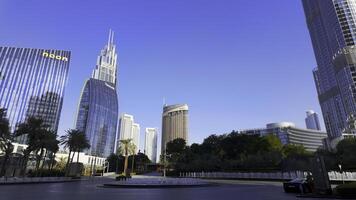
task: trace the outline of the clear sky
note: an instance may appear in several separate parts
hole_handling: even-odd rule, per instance
[[[301,127],[305,127],[304,121],[306,109],[313,109],[321,114],[312,74],[312,70],[316,65],[302,7],[301,0],[275,0],[271,1],[259,0],[250,1],[242,0],[84,0],[0,0],[0,45],[7,46],[70,50],[72,54],[69,76],[60,123],[59,134],[63,134],[64,130],[73,127],[80,92],[86,78],[90,77],[96,62],[97,56],[107,41],[109,28],[115,30],[119,61],[119,95],[120,113],[125,112],[134,115],[135,119],[141,126],[141,149],[144,143],[143,136],[145,127],[161,127],[161,117],[163,100],[165,96],[167,104],[186,103],[190,106],[189,127],[189,143],[200,142],[208,135],[224,133],[239,129],[264,127],[268,122],[291,121]]]

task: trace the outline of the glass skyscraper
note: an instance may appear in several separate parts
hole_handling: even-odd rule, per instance
[[[17,125],[25,121],[30,116],[44,119],[45,124],[52,130],[57,132],[63,100],[64,91],[68,75],[70,56],[70,52],[68,51],[8,47],[0,47],[0,107],[7,109],[7,116],[10,123],[11,131],[15,130]],[[25,143],[25,137],[20,137],[18,142]]]
[[[96,66],[93,72],[92,78],[88,79],[85,83],[81,94],[76,123],[76,129],[83,131],[89,141],[91,146],[86,153],[93,156],[107,157],[112,153],[114,153],[118,114],[118,98],[116,90],[117,57],[116,50],[113,40],[114,34],[110,30],[108,44],[102,49],[100,54],[98,57]]]
[[[313,72],[319,100],[321,107],[328,135],[332,139],[341,136],[342,132],[346,125],[348,120],[351,116],[356,114],[356,108],[355,101],[356,89],[355,85],[356,81],[356,50],[355,46],[356,36],[356,0],[302,0],[303,4],[307,23],[314,50],[317,66]]]

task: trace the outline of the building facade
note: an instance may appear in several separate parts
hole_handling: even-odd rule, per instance
[[[140,125],[137,123],[133,123],[132,128],[132,134],[131,139],[132,137],[132,142],[135,146],[136,147],[135,151],[136,155],[139,151],[140,145]]]
[[[81,94],[75,128],[84,132],[91,145],[90,149],[86,150],[86,153],[92,156],[107,157],[112,153],[114,153],[117,128],[118,110],[118,97],[116,89],[117,60],[116,47],[113,40],[113,32],[110,31],[107,45],[102,49],[100,54],[98,57],[96,66],[93,72],[92,78],[88,79],[85,83]]]
[[[57,132],[62,106],[65,87],[67,81],[70,58],[70,51],[25,48],[5,47],[0,47],[0,107],[7,109],[7,116],[9,120],[11,131],[14,131],[19,123],[25,122],[28,117],[32,116],[43,119],[45,123],[52,131]],[[17,138],[19,143],[26,143],[26,137]]]
[[[163,107],[162,122],[162,135],[161,150],[161,154],[164,154],[166,146],[167,143],[175,139],[180,138],[184,139],[188,144],[188,111],[189,109],[187,104],[177,104],[175,105],[166,105]]]
[[[317,67],[313,71],[315,82],[327,132],[330,139],[336,138],[341,136],[349,118],[356,113],[355,97],[356,89],[355,85],[356,79],[356,50],[355,46],[356,36],[356,0],[302,0],[307,23],[317,63]]]
[[[157,161],[157,138],[158,140],[157,133],[157,129],[155,128],[146,128],[145,131],[145,143],[144,152],[151,161],[152,163],[156,163]]]
[[[282,122],[278,123],[271,123],[266,125],[266,128],[242,130],[239,131],[240,134],[245,134],[265,136],[271,134],[272,134],[278,137],[283,145],[289,144],[302,145],[309,151],[314,152],[319,148],[323,146],[323,139],[327,138],[327,134],[328,133],[316,130],[306,129],[297,128],[294,123],[288,122]]]
[[[120,147],[120,140],[124,140],[131,139],[133,144],[136,146],[136,150],[135,153],[138,153],[140,145],[140,126],[139,124],[134,122],[134,118],[132,115],[126,114],[125,113],[121,115],[119,122],[119,136],[117,140],[117,149],[121,148]]]
[[[306,113],[307,117],[305,118],[306,128],[309,129],[317,130],[321,130],[318,114],[311,110],[308,110]]]

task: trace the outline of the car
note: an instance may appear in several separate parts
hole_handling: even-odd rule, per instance
[[[286,182],[283,183],[284,191],[287,193],[309,193],[311,192],[311,188],[306,180],[307,179],[297,178],[290,181]]]

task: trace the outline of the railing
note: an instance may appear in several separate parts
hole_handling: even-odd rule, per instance
[[[181,172],[179,177],[186,178],[197,178],[220,179],[254,179],[259,180],[257,179],[272,180],[289,180],[297,178],[306,178],[309,172],[297,171],[292,171],[290,172]],[[333,181],[356,181],[356,172],[345,172],[341,173],[336,171],[328,172],[329,179]]]

